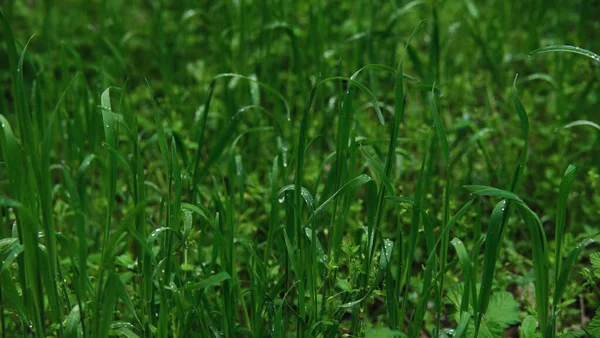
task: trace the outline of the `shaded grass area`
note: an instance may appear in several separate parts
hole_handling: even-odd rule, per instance
[[[263,0],[210,2],[110,1],[100,3],[7,1],[1,6],[0,119],[0,328],[2,336],[77,337],[338,337],[600,337],[599,293],[600,261],[594,242],[598,233],[600,122],[595,114],[600,107],[599,7],[593,2],[412,1],[296,2]]]

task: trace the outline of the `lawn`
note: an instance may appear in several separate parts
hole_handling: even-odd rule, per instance
[[[596,0],[565,1],[429,0],[284,1],[280,0],[172,1],[5,1],[0,6],[0,337],[442,337],[600,337],[600,210],[600,3]]]

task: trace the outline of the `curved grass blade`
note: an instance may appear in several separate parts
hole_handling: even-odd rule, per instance
[[[473,195],[482,196],[489,196],[498,197],[504,199],[513,200],[519,202],[523,202],[517,195],[512,192],[492,187],[487,186],[473,185],[467,185],[463,187],[470,191]]]
[[[552,45],[537,49],[533,51],[528,54],[529,56],[533,56],[538,54],[554,52],[564,52],[573,53],[585,56],[592,59],[600,64],[600,55],[594,53],[586,49],[581,48],[576,46],[566,45]]]
[[[308,222],[312,221],[314,217],[315,217],[326,208],[329,203],[331,203],[336,196],[347,193],[368,182],[372,181],[371,177],[365,174],[363,174],[356,177],[349,181],[345,184],[337,191],[320,205],[316,208],[309,218]]]
[[[304,187],[301,187],[301,195],[308,206],[311,213],[312,214],[313,214],[315,209],[314,206],[314,199],[312,195],[308,189]],[[278,198],[280,196],[287,191],[291,191],[295,190],[295,186],[294,184],[290,184],[281,188],[277,193]]]
[[[222,271],[207,278],[199,282],[195,283],[190,283],[185,286],[180,290],[191,290],[198,291],[219,284],[224,281],[231,279],[231,277],[226,271]]]
[[[569,123],[563,126],[562,128],[565,129],[571,128],[577,126],[587,126],[592,127],[598,130],[600,130],[600,125],[594,122],[586,120],[578,120]]]
[[[218,75],[214,77],[211,83],[218,79],[223,78],[237,78],[241,79],[258,84],[261,87],[272,94],[274,94],[282,103],[284,105],[286,117],[288,121],[291,120],[291,111],[289,105],[287,101],[282,94],[280,94],[277,90],[270,86],[261,82],[254,78],[238,74],[232,73],[224,73]]]
[[[182,210],[187,210],[199,216],[205,220],[206,222],[211,223],[214,218],[214,215],[210,214],[210,210],[201,208],[201,205],[199,206],[188,203],[182,202],[181,206]]]
[[[334,76],[322,80],[315,84],[314,89],[326,82],[337,80],[346,81],[356,87],[360,89],[367,94],[376,113],[379,121],[381,125],[385,125],[385,121],[380,107],[376,98],[372,92],[365,86],[361,83],[351,78],[340,76]],[[312,104],[312,100],[311,101]]]

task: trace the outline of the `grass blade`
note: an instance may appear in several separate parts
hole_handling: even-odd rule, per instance
[[[564,52],[573,53],[585,56],[594,60],[595,61],[600,63],[600,56],[586,49],[574,46],[568,45],[552,45],[537,49],[529,53],[529,56],[533,56],[538,54],[554,52]]]
[[[574,179],[575,179],[576,167],[570,164],[566,170],[561,181],[559,191],[556,212],[555,244],[555,268],[556,272],[561,271],[562,259],[562,241],[564,236],[566,219],[566,211],[568,198]],[[555,272],[555,285],[558,285],[559,274]]]
[[[562,128],[565,129],[571,128],[577,126],[587,126],[600,130],[600,125],[591,121],[585,120],[578,120],[569,123],[563,126]]]

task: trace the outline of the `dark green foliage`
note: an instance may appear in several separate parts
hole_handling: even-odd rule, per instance
[[[0,9],[0,336],[71,337],[486,337],[600,337],[600,255],[597,248],[600,196],[600,108],[599,7],[594,1],[565,2],[473,1],[179,1],[20,2],[8,0]]]

